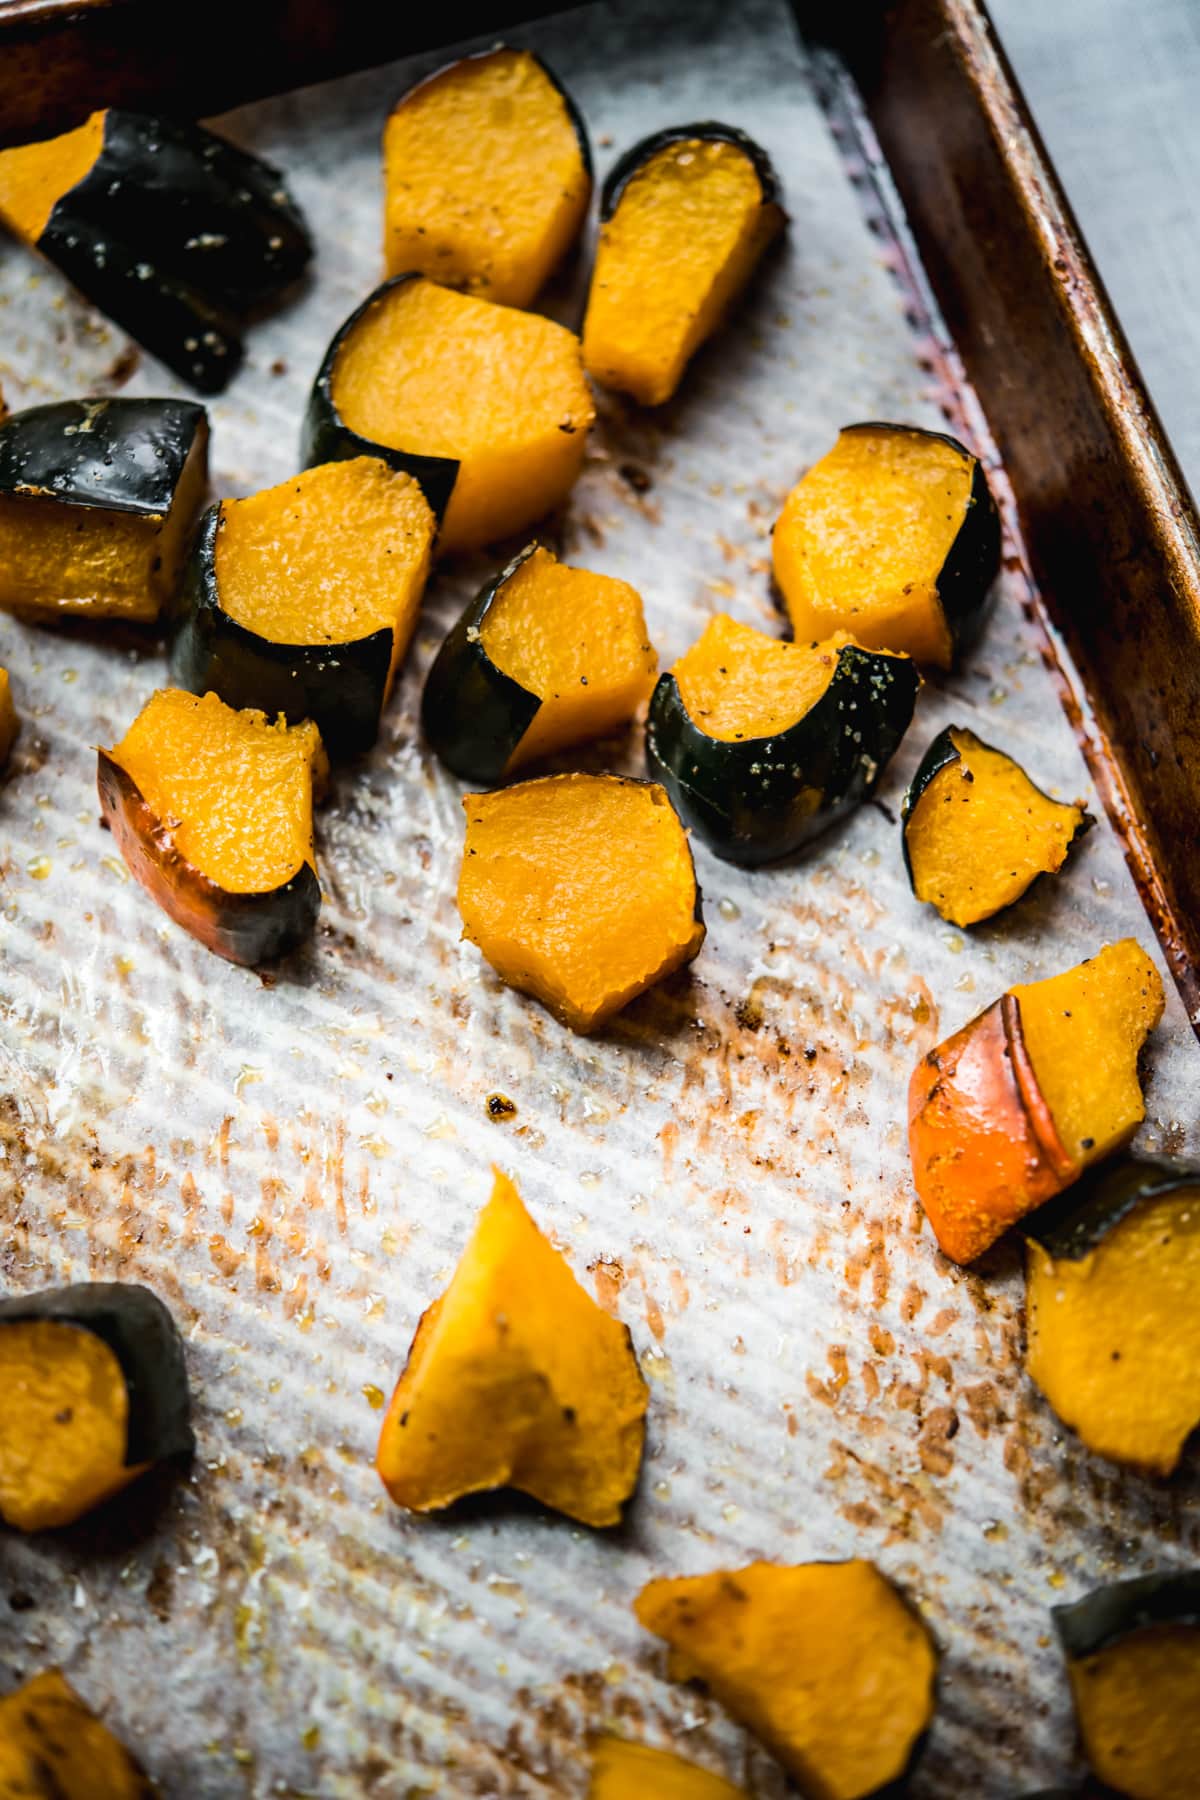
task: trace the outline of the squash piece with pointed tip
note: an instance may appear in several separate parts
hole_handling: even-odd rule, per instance
[[[475,942],[505,983],[533,995],[574,1031],[595,1031],[630,1001],[698,955],[704,936],[699,893],[687,837],[663,787],[609,775],[570,774],[527,781],[489,795],[466,796],[467,834],[457,896],[466,939]]]
[[[1127,1159],[1097,1169],[1071,1192],[1069,1210],[1029,1230],[1027,1278],[1027,1371],[1059,1416],[1098,1455],[1165,1477],[1176,1468],[1186,1440],[1200,1421],[1200,1165],[1167,1158]]]
[[[588,1800],[747,1800],[743,1790],[720,1777],[672,1753],[654,1749],[607,1734],[594,1741]]]
[[[390,114],[384,131],[385,201],[384,251],[388,274],[417,271],[447,286],[473,292],[499,304],[528,307],[580,232],[591,193],[591,163],[586,128],[570,96],[539,57],[529,50],[502,46],[457,60],[428,76],[402,96]]]
[[[327,778],[327,763],[318,728],[311,721],[290,727],[283,718],[271,723],[262,712],[229,708],[214,693],[198,697],[174,688],[154,693],[119,745],[98,752],[98,787],[103,815],[130,870],[169,916],[208,947],[232,961],[252,965],[277,957],[299,944],[311,931],[321,904],[313,840],[313,802]]]
[[[961,1264],[974,1260],[1022,1217],[1069,1186],[1088,1167],[1126,1144],[1145,1115],[1137,1068],[1141,1045],[1162,1016],[1165,991],[1155,964],[1133,939],[1124,939],[1058,976],[1016,987],[925,1056],[914,1071],[909,1090],[909,1145],[915,1188],[944,1253]]]
[[[1186,1569],[1136,1578],[1099,1589],[1072,1605],[1051,1609],[1066,1661],[1084,1753],[1095,1776],[1127,1800],[1195,1800],[1200,1762],[1200,1569]]]
[[[661,405],[675,393],[690,358],[719,325],[750,278],[765,249],[785,224],[777,179],[765,152],[744,132],[712,121],[658,131],[622,155],[605,182],[601,206],[601,228],[583,332],[584,362],[594,379],[628,394],[644,405]]]
[[[933,1715],[937,1652],[925,1624],[870,1561],[855,1561],[787,1566],[760,1561],[738,1570],[650,1581],[634,1604],[639,1622],[670,1645],[668,1672],[676,1680],[700,1678],[730,1713],[759,1737],[813,1800],[861,1800],[906,1774]]]
[[[140,1765],[74,1691],[58,1669],[46,1670],[0,1699],[0,1800],[154,1800],[157,1791]]]
[[[905,797],[902,814],[903,850],[915,897],[933,905],[946,921],[965,928],[989,918],[1018,900],[1039,876],[1056,872],[1091,821],[1081,803],[1057,803],[1036,786],[1013,757],[985,743],[970,731],[953,725],[937,735],[926,752]]]
[[[377,1471],[395,1502],[417,1513],[439,1510],[465,1495],[513,1486],[588,1526],[615,1525],[638,1477],[648,1396],[627,1329],[605,1313],[577,1282],[565,1260],[533,1223],[512,1181],[497,1170],[493,1191],[446,1291],[423,1314],[380,1433]]]

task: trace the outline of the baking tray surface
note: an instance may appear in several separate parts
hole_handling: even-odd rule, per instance
[[[922,748],[951,720],[1000,742],[1062,797],[1094,797],[1015,546],[984,638],[961,676],[931,682],[879,798],[798,862],[748,874],[696,851],[710,934],[694,970],[643,998],[597,1040],[578,1040],[496,980],[460,937],[455,899],[463,789],[424,752],[416,727],[421,680],[442,633],[489,566],[484,558],[438,573],[380,744],[364,765],[339,773],[318,825],[325,907],[313,948],[264,978],[219,962],[169,923],[130,879],[97,820],[93,746],[116,740],[165,672],[150,642],[0,621],[0,650],[27,722],[0,800],[0,1285],[17,1291],[85,1276],[146,1281],[170,1303],[186,1336],[201,1448],[192,1477],[124,1526],[110,1517],[48,1540],[0,1539],[0,1687],[53,1661],[138,1749],[168,1796],[582,1795],[587,1733],[609,1725],[688,1754],[772,1800],[786,1793],[779,1771],[712,1703],[664,1680],[662,1658],[629,1609],[646,1578],[749,1560],[871,1556],[920,1603],[945,1652],[939,1712],[914,1796],[1007,1796],[1072,1774],[1073,1725],[1047,1608],[1109,1578],[1196,1559],[1196,1460],[1170,1485],[1137,1480],[1083,1454],[1022,1377],[1019,1261],[1003,1252],[986,1278],[938,1258],[911,1191],[902,1120],[914,1061],[1011,983],[1056,971],[1127,933],[1159,955],[1114,834],[1102,817],[1062,877],[970,937],[945,926],[907,892],[895,813]],[[896,278],[900,246],[869,226],[860,182],[834,142],[786,6],[621,0],[509,33],[545,54],[582,104],[603,173],[622,148],[657,126],[717,114],[760,138],[782,176],[792,229],[733,327],[698,358],[677,401],[652,419],[606,397],[588,468],[553,539],[562,554],[637,584],[665,667],[719,609],[773,629],[768,533],[785,491],[846,421],[874,416],[938,426],[977,418]],[[390,1506],[370,1465],[381,1414],[419,1312],[447,1280],[496,1161],[508,1169],[585,1282],[630,1325],[652,1390],[646,1468],[623,1530],[597,1535],[515,1502],[473,1504],[421,1521]],[[315,280],[296,305],[253,331],[245,370],[211,409],[215,490],[243,494],[291,473],[306,390],[329,336],[379,276],[379,128],[396,93],[441,57],[424,57],[240,110],[218,126],[285,168],[318,238]],[[0,269],[1,381],[11,406],[84,392],[183,393],[29,256],[6,244]],[[1194,1153],[1200,1051],[1173,990],[1151,1057],[1145,1146]],[[553,296],[559,317],[578,316],[579,270]],[[511,1123],[488,1118],[494,1089],[517,1102]],[[641,772],[632,740],[607,765]]]

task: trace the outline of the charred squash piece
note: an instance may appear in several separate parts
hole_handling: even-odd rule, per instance
[[[640,594],[625,581],[561,565],[549,550],[533,542],[481,589],[444,641],[425,684],[422,713],[425,735],[443,763],[463,779],[490,783],[546,755],[609,733],[625,725],[652,689],[658,658],[648,639]]]
[[[600,235],[583,333],[584,359],[591,376],[649,406],[670,400],[691,357],[720,324],[751,276],[764,250],[786,223],[776,177],[765,152],[743,132],[712,121],[660,130],[621,156],[603,186]]]
[[[0,668],[0,771],[6,765],[19,730],[19,720],[13,699],[10,679],[7,670]]]
[[[114,109],[95,113],[80,127],[57,138],[0,152],[0,221],[59,268],[96,306],[188,382],[205,393],[225,388],[241,361],[240,319],[294,283],[309,261],[313,248],[303,219],[277,170],[197,125]]]
[[[535,53],[502,46],[453,62],[410,89],[394,107],[384,131],[385,207],[385,261],[388,275],[416,271],[444,284],[514,308],[528,306],[576,239],[586,214],[593,184],[586,126],[568,93]]]
[[[615,1526],[638,1477],[648,1396],[627,1329],[605,1313],[577,1282],[564,1258],[537,1229],[512,1182],[497,1170],[494,1187],[447,1290],[422,1316],[382,1429],[376,1461],[380,1476],[395,1502],[418,1513],[439,1510],[465,1495],[513,1486],[588,1526]]]
[[[102,812],[132,873],[169,915],[207,947],[234,962],[253,965],[285,954],[310,934],[321,903],[313,843],[312,807],[328,769],[317,725],[270,723],[262,712],[229,708],[213,693],[200,698],[173,688],[153,695],[119,745],[99,752],[98,783]]]
[[[158,1792],[134,1757],[125,1749],[78,1696],[57,1668],[38,1675],[0,1700],[0,1800],[153,1800]]]
[[[0,1519],[25,1532],[66,1526],[124,1488],[154,1463],[190,1455],[193,1448],[187,1380],[179,1334],[166,1306],[145,1287],[121,1282],[75,1285],[0,1302]]]
[[[965,928],[991,917],[1020,898],[1039,875],[1057,872],[1075,841],[1093,823],[1081,804],[1056,803],[1038,788],[1014,759],[982,741],[967,729],[949,726],[929,745],[905,798],[902,816],[904,855],[915,897],[933,905],[947,921]]]
[[[170,660],[172,678],[194,693],[217,692],[231,707],[259,707],[294,723],[314,719],[331,753],[352,754],[368,749],[378,735],[381,714],[414,629],[428,572],[436,522],[416,480],[373,457],[314,466],[280,485],[240,500],[224,500],[207,514],[191,550]]]
[[[1143,1040],[1160,1020],[1165,1002],[1161,979],[1152,961],[1133,939],[1125,939],[1063,974],[1012,990],[925,1057],[913,1073],[909,1095],[909,1145],[916,1190],[944,1253],[959,1263],[971,1262],[1023,1216],[1070,1185],[1089,1164],[1100,1161],[1127,1142],[1145,1115],[1136,1066]]]
[[[864,650],[841,633],[818,645],[784,643],[719,613],[684,657],[658,680],[646,725],[649,770],[666,788],[682,818],[715,853],[726,860],[753,866],[793,853],[871,794],[911,720],[919,678],[909,658]]]
[[[1029,1233],[1027,1284],[1027,1371],[1059,1416],[1098,1455],[1166,1477],[1176,1468],[1186,1439],[1200,1421],[1200,1165],[1170,1159],[1124,1160],[1096,1171],[1071,1192],[1069,1210]]]
[[[457,897],[466,939],[476,944],[504,982],[535,997],[572,1029],[583,1034],[596,1030],[635,997],[698,955],[704,936],[700,897],[686,835],[662,787],[609,775],[568,774],[529,781],[490,795],[465,796],[468,829]]]
[[[531,525],[564,500],[580,472],[594,409],[574,334],[547,319],[449,290],[419,276],[405,273],[384,284],[347,320],[330,345],[310,397],[302,441],[302,459],[307,465],[368,454],[416,477],[441,525],[440,547],[445,551],[473,549]]]
[[[954,438],[909,426],[873,422],[843,427],[834,448],[811,468],[788,496],[773,533],[774,572],[798,640],[822,638],[840,627],[866,646],[910,654],[917,662],[948,669],[977,633],[1000,558],[1000,522],[980,461]]]
[[[593,1744],[591,1778],[587,1800],[746,1800],[744,1790],[676,1755],[633,1743],[615,1736],[602,1736]]]
[[[1096,1777],[1130,1800],[1194,1800],[1200,1757],[1200,1569],[1158,1574],[1100,1588],[1075,1605],[1053,1608],[1054,1621],[1063,1647],[1085,1755]]]
[[[906,1774],[933,1715],[937,1652],[924,1623],[870,1561],[856,1561],[785,1566],[760,1561],[735,1571],[651,1581],[634,1604],[639,1622],[670,1645],[668,1675],[677,1680],[701,1679],[729,1712],[764,1742],[812,1800],[860,1800]]]
[[[23,613],[86,616],[152,623],[177,587],[192,526],[207,493],[208,422],[203,407],[190,402],[115,398],[58,402],[10,415],[0,427],[0,608]]]

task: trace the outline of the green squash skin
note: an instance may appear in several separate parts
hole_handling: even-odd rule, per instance
[[[960,753],[953,742],[952,733],[962,728],[953,725],[947,727],[932,740],[921,760],[904,797],[901,810],[901,832],[903,856],[910,887],[915,892],[915,880],[908,846],[907,831],[908,823],[919,801],[937,774],[960,759]]]
[[[53,499],[67,506],[133,513],[158,521],[169,515],[187,458],[200,434],[207,445],[208,425],[206,410],[198,403],[166,399],[107,398],[49,403],[12,414],[0,426],[0,496]]]
[[[379,303],[388,292],[407,281],[425,278],[412,270],[393,277],[376,288],[344,322],[328,346],[309,396],[301,433],[300,458],[302,468],[366,455],[379,459],[392,468],[415,478],[440,526],[448,506],[461,463],[456,459],[420,454],[371,442],[346,426],[336,408],[331,387],[339,351],[366,314]]]
[[[312,243],[303,219],[277,170],[199,126],[112,108],[106,114],[102,151],[88,174],[57,201],[36,245],[87,297],[147,349],[202,392],[219,392],[229,383],[241,360],[240,318],[281,294],[300,277],[312,256]]]
[[[912,661],[847,645],[839,651],[837,668],[824,694],[803,718],[777,737],[725,742],[701,732],[688,715],[673,674],[661,675],[651,698],[646,733],[647,761],[651,772],[667,789],[682,819],[719,858],[744,866],[759,866],[793,854],[871,795],[910,723],[920,678]]]
[[[897,433],[929,439],[949,446],[973,465],[972,483],[963,519],[936,581],[938,597],[951,640],[954,661],[978,639],[986,614],[988,598],[1001,564],[1001,528],[999,515],[980,460],[952,435],[885,421],[862,421],[841,428],[842,433]]]
[[[1062,1199],[1038,1214],[1036,1224],[1024,1233],[1028,1239],[1038,1245],[1057,1262],[1083,1260],[1138,1207],[1185,1189],[1195,1189],[1200,1205],[1200,1163],[1179,1158],[1126,1156],[1098,1164],[1067,1190]]]
[[[1073,1662],[1094,1655],[1136,1632],[1153,1626],[1174,1624],[1200,1628],[1200,1567],[1169,1573],[1154,1574],[1101,1587],[1074,1604],[1051,1608],[1052,1618],[1065,1655]]]
[[[116,1357],[125,1380],[129,1403],[125,1466],[191,1457],[195,1447],[190,1420],[190,1399],[181,1338],[171,1314],[160,1299],[146,1287],[131,1283],[110,1282],[77,1284],[0,1301],[0,1332],[6,1325],[48,1321],[71,1325],[101,1338]]]
[[[310,718],[317,723],[328,754],[345,759],[368,751],[378,736],[393,648],[393,632],[386,628],[344,644],[286,644],[267,639],[230,617],[221,607],[215,557],[221,510],[219,503],[205,512],[187,558],[182,590],[175,613],[168,655],[172,683],[200,696],[211,690],[234,709],[258,708],[273,718],[282,712],[293,725]]]
[[[541,700],[490,661],[479,632],[492,604],[509,579],[538,547],[536,540],[525,546],[505,567],[479,590],[444,640],[427,675],[422,696],[421,720],[425,738],[441,762],[460,779],[490,787],[502,781],[510,759],[541,706]]]
[[[645,164],[661,151],[672,144],[692,140],[728,143],[742,150],[754,168],[759,181],[763,205],[781,206],[781,187],[776,173],[766,152],[746,133],[738,128],[710,120],[662,129],[641,140],[622,154],[607,175],[601,193],[600,220],[606,224],[612,217],[629,182]]]

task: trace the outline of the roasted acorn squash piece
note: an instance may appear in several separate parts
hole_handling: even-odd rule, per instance
[[[133,1756],[125,1749],[78,1696],[56,1668],[36,1676],[0,1700],[0,1800],[154,1800],[157,1791]]]
[[[1052,1609],[1055,1624],[1068,1661],[1068,1672],[1085,1755],[1095,1776],[1129,1800],[1195,1800],[1200,1762],[1200,1569],[1136,1578],[1101,1588],[1074,1605]]]
[[[206,494],[208,423],[202,406],[174,400],[114,398],[53,403],[10,415],[0,427],[0,609],[153,622],[178,585],[190,532]]]
[[[352,754],[369,748],[378,735],[380,716],[415,626],[429,568],[436,521],[417,482],[376,458],[361,457],[313,467],[277,486],[244,499],[223,501],[206,515],[191,550],[170,658],[172,678],[196,694],[215,690],[229,705],[282,713],[294,724],[311,717],[330,753]]]
[[[933,905],[946,921],[966,928],[988,918],[1019,899],[1039,875],[1054,873],[1062,866],[1073,843],[1092,823],[1081,803],[1058,803],[1041,791],[1012,757],[984,743],[968,729],[950,726],[934,739],[924,756],[906,796],[902,816],[904,855],[915,897]]]
[[[535,543],[529,545],[478,592],[446,638],[426,680],[422,712],[424,734],[444,764],[465,779],[488,783],[551,753],[609,733],[626,724],[652,689],[658,660],[647,635],[641,597],[625,581],[560,564],[550,551]]]
[[[0,152],[0,221],[51,261],[101,310],[187,381],[204,392],[218,392],[229,382],[241,359],[239,320],[296,281],[312,254],[311,239],[279,171],[197,125],[113,109],[95,113],[79,128],[53,139]]]
[[[603,186],[600,234],[583,332],[584,361],[591,376],[647,405],[659,405],[674,395],[690,357],[718,327],[748,281],[764,250],[785,224],[776,177],[765,152],[743,132],[711,121],[661,131],[637,144],[617,162]]]
[[[1187,1438],[1200,1421],[1200,1165],[1168,1159],[1126,1160],[1101,1168],[1071,1191],[1069,1209],[1030,1231],[1027,1278],[1027,1371],[1059,1416],[1097,1454],[1165,1477],[1175,1469]]]
[[[756,865],[793,853],[871,794],[911,720],[919,679],[909,658],[861,649],[841,632],[820,645],[784,643],[719,613],[710,621],[699,641],[657,683],[646,724],[649,772],[664,784],[682,818],[716,854],[732,862]]]
[[[467,834],[457,896],[466,938],[477,945],[504,982],[535,997],[574,1031],[593,1032],[638,995],[696,956],[705,935],[688,839],[662,787],[609,775],[569,774],[525,782],[490,795],[466,795]]]
[[[592,1749],[592,1770],[587,1800],[747,1800],[744,1791],[725,1780],[671,1753],[657,1750],[610,1735],[596,1739]]]
[[[282,718],[272,724],[261,711],[229,709],[214,693],[201,697],[168,688],[152,696],[119,745],[99,752],[98,785],[103,814],[132,873],[166,912],[204,945],[236,963],[255,964],[284,954],[311,932],[321,903],[313,843],[312,806],[328,771],[318,728],[311,722],[289,727]]]
[[[7,670],[0,668],[0,770],[6,765],[18,733],[20,724],[13,699],[10,679]]]
[[[970,1262],[1027,1213],[1071,1184],[1089,1164],[1100,1161],[1127,1142],[1145,1115],[1136,1064],[1143,1041],[1162,1016],[1165,993],[1156,967],[1133,939],[1125,939],[1059,976],[1015,988],[928,1054],[914,1071],[909,1091],[909,1145],[916,1190],[944,1253],[959,1263]]]
[[[842,628],[863,645],[910,654],[917,662],[948,669],[979,629],[988,592],[999,568],[1000,523],[980,461],[954,438],[909,426],[871,422],[843,428],[833,449],[810,469],[788,496],[773,533],[774,571],[798,640],[818,639]]]
[[[784,1566],[760,1561],[738,1570],[649,1582],[634,1604],[639,1622],[670,1645],[668,1672],[676,1680],[701,1679],[728,1711],[759,1738],[813,1800],[860,1800],[906,1774],[933,1715],[937,1652],[924,1623],[870,1561],[859,1561]]]
[[[397,102],[384,128],[385,208],[384,252],[388,275],[412,271],[501,304],[522,308],[530,304],[580,232],[591,193],[591,163],[586,128],[571,98],[535,53],[502,46],[460,59],[421,81]]]
[[[441,524],[440,548],[445,551],[472,549],[528,527],[564,500],[580,472],[594,409],[574,334],[545,318],[451,291],[417,275],[401,275],[382,285],[345,323],[330,346],[312,392],[303,434],[302,460],[307,464],[371,454],[416,477]]]
[[[382,1428],[376,1461],[380,1476],[395,1502],[418,1513],[441,1509],[467,1494],[514,1487],[591,1527],[614,1526],[635,1485],[642,1453],[648,1393],[626,1328],[608,1315],[577,1282],[564,1258],[535,1226],[512,1182],[497,1170],[493,1191],[447,1289],[422,1316]]]
[[[179,1334],[167,1309],[148,1288],[126,1283],[78,1284],[0,1302],[0,1520],[25,1532],[68,1525],[138,1478],[152,1463],[189,1455],[193,1446],[187,1380]]]

